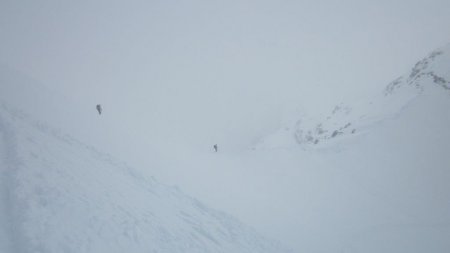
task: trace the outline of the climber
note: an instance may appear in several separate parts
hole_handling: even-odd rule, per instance
[[[99,114],[100,116],[102,112],[102,108],[100,104],[97,104],[96,108]]]

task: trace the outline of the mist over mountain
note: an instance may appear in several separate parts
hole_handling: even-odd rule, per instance
[[[91,138],[96,145],[114,144],[117,140],[108,128],[112,115],[97,115],[94,106],[80,106],[11,69],[2,69],[1,98],[4,104],[1,111],[2,149],[2,202],[1,230],[2,248],[13,252],[58,252],[62,250],[77,252],[120,251],[132,249],[137,253],[149,249],[165,252],[279,252],[279,245],[269,242],[235,219],[214,210],[174,188],[158,183],[153,176],[178,187],[215,208],[231,213],[263,233],[280,241],[297,251],[336,252],[447,252],[450,247],[450,190],[447,183],[450,179],[448,148],[450,141],[448,109],[450,105],[449,83],[450,49],[446,45],[422,59],[406,74],[392,82],[372,97],[337,105],[326,116],[308,115],[307,111],[286,114],[279,130],[260,139],[256,145],[244,150],[223,150],[219,142],[219,153],[186,147],[171,149],[157,142],[146,152],[148,161],[156,166],[135,169],[65,134],[66,130],[83,139]],[[38,121],[23,115],[20,110],[29,111]],[[50,122],[58,128],[48,127],[46,122]]]
[[[43,122],[32,119],[13,105],[23,100],[5,102],[8,96],[15,95],[5,93],[6,88],[1,95],[0,120],[0,251],[5,253],[34,252],[220,252],[288,252],[277,244],[259,235],[252,229],[231,216],[207,207],[199,201],[182,193],[178,188],[164,185],[106,154],[98,151],[93,147],[83,143]],[[20,82],[27,78],[17,80],[2,74],[2,87],[13,84],[24,95],[29,94],[28,100],[46,92],[41,90],[20,90]],[[52,101],[46,101],[50,106]]]
[[[448,62],[450,62],[450,45],[448,45],[432,52],[428,56],[416,63],[410,72],[398,78],[385,87],[384,91],[367,98],[361,99],[355,103],[342,103],[337,105],[325,115],[321,118],[312,118],[304,112],[299,119],[291,119],[274,134],[261,142],[256,146],[265,147],[272,145],[297,145],[295,144],[316,145],[334,141],[334,140],[355,135],[369,131],[372,126],[393,118],[399,116],[406,107],[416,99],[421,98],[423,93],[427,93],[430,89],[443,88],[442,93],[446,93],[450,88],[450,76],[448,68]],[[289,142],[283,144],[282,140]],[[291,114],[290,117],[296,117]]]
[[[187,1],[99,0],[79,1],[35,0],[0,1],[0,252],[142,252],[149,249],[158,252],[280,252],[284,246],[298,252],[334,253],[379,252],[450,252],[449,131],[450,48],[447,44],[450,37],[450,1],[446,0],[371,0],[276,1],[269,0]],[[100,116],[96,110],[97,103],[104,108]]]
[[[284,194],[289,195],[289,189],[294,189],[291,198],[294,207],[304,218],[298,218],[297,225],[306,226],[300,229],[292,228],[299,234],[316,242],[302,240],[303,246],[308,245],[310,250],[321,248],[320,252],[331,252],[338,247],[344,252],[421,252],[425,251],[446,252],[450,247],[446,239],[450,236],[450,189],[447,183],[450,179],[449,158],[446,154],[450,144],[450,115],[448,111],[450,104],[450,44],[434,51],[414,65],[410,72],[395,80],[374,96],[352,103],[339,104],[323,117],[315,117],[304,112],[293,117],[280,129],[257,144],[254,152],[276,157],[281,168],[290,170],[289,176],[296,177],[285,188]],[[326,242],[336,245],[328,247],[317,247],[324,238]],[[297,166],[286,165],[293,163]]]

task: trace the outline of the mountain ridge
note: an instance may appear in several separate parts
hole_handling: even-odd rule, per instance
[[[290,252],[284,250],[277,244],[259,235],[252,229],[226,214],[207,207],[197,200],[186,195],[176,188],[164,186],[152,178],[148,178],[110,156],[97,151],[93,148],[40,122],[34,121],[24,114],[5,105],[0,105],[0,128],[2,176],[2,207],[0,217],[0,242],[6,242],[0,246],[3,252],[122,252],[126,250],[133,252]]]
[[[278,131],[259,142],[256,146],[258,149],[302,146],[307,147],[320,146],[324,143],[331,143],[344,137],[358,136],[361,133],[365,133],[372,126],[383,120],[394,118],[410,103],[419,96],[427,89],[437,86],[445,91],[450,91],[450,44],[439,49],[435,50],[414,65],[410,72],[396,79],[387,85],[382,91],[371,98],[369,102],[363,100],[353,104],[341,103],[337,105],[324,117],[312,118],[305,114],[298,119],[289,121],[288,125],[282,126]]]

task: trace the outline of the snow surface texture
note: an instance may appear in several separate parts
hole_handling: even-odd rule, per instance
[[[47,126],[43,123],[31,120],[28,116],[3,104],[0,109],[0,252],[12,253],[40,252],[44,253],[77,252],[274,252],[286,252],[276,244],[262,237],[230,216],[209,208],[175,188],[162,185],[151,178],[147,178],[125,164]]]
[[[377,95],[369,101],[365,100],[353,105],[349,105],[342,103],[334,107],[329,114],[322,118],[316,119],[312,119],[305,115],[293,122],[289,122],[280,130],[257,145],[258,148],[273,148],[280,144],[285,145],[287,139],[291,139],[296,142],[290,145],[302,144],[300,145],[316,145],[325,142],[331,142],[342,137],[364,132],[369,127],[383,120],[394,117],[400,113],[402,108],[423,92],[427,87],[437,86],[442,88],[450,94],[450,70],[449,66],[450,58],[450,46],[433,52],[428,56],[420,61],[412,68],[411,72],[395,80],[386,87],[382,93]]]

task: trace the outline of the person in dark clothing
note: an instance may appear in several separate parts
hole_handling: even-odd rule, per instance
[[[218,147],[216,143],[213,147],[214,147],[215,152],[218,152]]]
[[[97,104],[96,108],[99,114],[100,116],[102,112],[102,108],[100,104]]]

